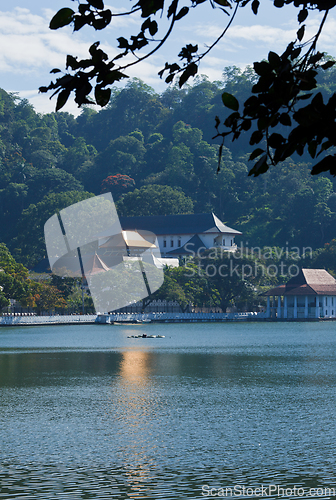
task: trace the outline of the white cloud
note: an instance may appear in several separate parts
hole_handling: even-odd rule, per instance
[[[102,32],[96,32],[87,26],[79,32],[73,33],[71,27],[66,27],[56,31],[51,31],[48,26],[50,21],[56,10],[47,9],[41,0],[41,9],[33,14],[29,9],[17,7],[10,11],[0,13],[0,69],[2,76],[2,84],[6,90],[15,90],[30,100],[39,112],[48,112],[54,110],[56,100],[49,101],[48,95],[36,93],[39,85],[47,85],[52,77],[48,73],[54,66],[64,70],[66,53],[87,58],[89,45],[99,39],[103,42],[101,46],[112,58],[116,53],[116,38],[137,32],[140,20],[139,13],[129,16],[114,18],[110,26]],[[269,50],[282,51],[290,41],[295,38],[297,26],[296,13],[285,22],[278,20],[272,15],[265,18],[260,17],[240,18],[240,24],[232,26],[218,45],[211,53],[202,60],[199,70],[199,74],[207,74],[210,79],[220,79],[224,67],[234,65],[242,67],[266,56]],[[177,54],[185,43],[198,43],[201,53],[221,32],[220,18],[215,18],[215,22],[209,22],[207,17],[200,16],[188,22],[179,24],[164,48],[156,55],[124,71],[131,77],[139,77],[158,91],[163,91],[168,87],[158,76],[158,71],[162,69],[166,61],[178,62]],[[318,48],[327,51],[333,56],[336,39],[336,20],[332,16],[326,24],[321,35]],[[307,21],[306,39],[316,33],[321,16],[310,15]],[[70,99],[65,110],[78,114],[78,108]],[[114,10],[122,12],[122,7]],[[132,61],[129,55],[128,62]]]
[[[50,99],[48,95],[39,93],[35,90],[10,90],[10,92],[16,93],[20,98],[24,99],[28,99],[33,106],[37,113],[49,113],[55,111],[56,100],[57,98],[56,96]],[[74,116],[78,116],[81,112],[81,108],[78,108],[77,104],[70,98],[67,103],[61,111],[72,113]]]
[[[87,53],[87,44],[79,38],[72,36],[70,29],[58,32],[53,32],[48,29],[48,17],[44,18],[40,16],[31,14],[27,9],[16,8],[11,12],[0,12],[0,42],[2,49],[0,53],[0,68],[1,72],[12,72],[16,74],[20,73],[24,74],[38,71],[42,68],[52,68],[56,66],[64,67],[65,59],[65,54],[72,52],[84,57]]]
[[[277,28],[270,26],[264,26],[256,24],[247,26],[239,25],[232,26],[225,35],[223,39],[224,43],[228,41],[236,41],[238,40],[251,42],[255,43],[258,42],[270,44],[285,42],[288,42],[295,38],[296,30],[294,29],[287,29]],[[215,25],[208,23],[210,24],[201,24],[194,26],[194,32],[199,37],[203,37],[207,44],[213,42],[221,33],[223,28],[217,25]]]

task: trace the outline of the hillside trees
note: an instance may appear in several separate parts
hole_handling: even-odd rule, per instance
[[[127,216],[139,216],[162,215],[184,214],[193,213],[193,203],[192,199],[186,196],[181,190],[170,187],[171,186],[154,185],[145,186],[123,195],[117,203],[117,208],[120,215]]]
[[[10,243],[13,250],[14,255],[27,266],[34,266],[41,260],[46,257],[46,251],[44,237],[44,224],[51,216],[63,209],[73,204],[94,196],[93,194],[83,191],[79,192],[73,191],[68,192],[56,193],[50,193],[37,203],[29,205],[29,207],[23,211],[17,225],[17,234]]]
[[[235,143],[229,149],[223,146],[221,170],[217,176],[218,147],[205,138],[208,132],[207,117],[221,110],[221,94],[233,78],[235,83],[235,92],[243,94],[249,84],[249,73],[226,70],[223,81],[213,84],[199,79],[194,87],[186,86],[181,91],[174,87],[159,95],[136,84],[138,94],[147,93],[163,108],[163,113],[149,117],[147,130],[133,129],[130,123],[126,135],[118,134],[116,127],[110,135],[110,110],[106,108],[98,113],[86,108],[77,119],[61,112],[43,116],[37,115],[31,107],[12,97],[2,94],[6,118],[0,124],[0,222],[1,238],[20,261],[33,267],[44,254],[43,226],[49,216],[66,205],[55,205],[53,194],[74,193],[74,198],[67,198],[70,205],[84,192],[99,195],[102,189],[102,182],[110,176],[129,176],[135,183],[127,192],[112,191],[116,200],[123,195],[118,208],[125,214],[132,215],[185,212],[203,213],[212,211],[226,224],[243,232],[242,240],[250,245],[305,246],[322,247],[336,237],[336,179],[327,175],[313,177],[309,175],[310,167],[304,155],[300,163],[291,158],[285,161],[281,169],[271,169],[265,174],[252,180],[247,177],[249,155]],[[191,124],[183,119],[188,97],[198,107]],[[97,143],[93,132],[98,125],[110,138],[107,144]],[[116,92],[112,99],[113,120],[118,122],[114,99],[121,98],[126,89]],[[49,152],[54,162],[49,163],[48,157],[34,156],[35,152]],[[324,80],[323,93],[333,86],[332,81]],[[21,128],[25,134],[15,134]],[[204,107],[201,99],[204,91]],[[123,164],[120,158],[127,158]]]

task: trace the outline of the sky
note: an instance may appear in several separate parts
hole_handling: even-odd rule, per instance
[[[48,85],[52,77],[50,70],[56,67],[65,70],[65,59],[67,54],[87,58],[89,45],[97,41],[101,41],[101,48],[111,56],[116,55],[117,37],[138,34],[139,18],[131,16],[114,18],[110,26],[104,30],[97,32],[87,26],[74,34],[70,26],[52,32],[48,27],[51,18],[62,7],[76,8],[71,0],[15,0],[10,4],[6,1],[7,7],[0,7],[0,87],[9,92],[15,92],[22,98],[27,98],[39,113],[51,112],[55,109],[56,98],[50,100],[48,95],[38,93],[38,86]],[[205,74],[212,80],[220,80],[224,67],[236,65],[242,68],[266,57],[270,49],[280,54],[294,38],[298,28],[297,17],[298,10],[289,5],[281,9],[275,8],[270,0],[261,0],[258,16],[253,14],[249,5],[239,9],[232,25],[222,40],[202,62],[198,74]],[[187,43],[198,44],[201,50],[210,45],[221,32],[230,18],[219,9],[212,10],[208,1],[194,9],[176,24],[176,28],[165,46],[151,58],[129,69],[126,73],[131,77],[139,77],[158,92],[163,92],[167,86],[158,76],[158,71],[164,67],[165,62],[178,62],[177,55],[182,46]],[[332,13],[329,17],[322,33],[318,49],[336,57],[336,14]],[[316,32],[322,14],[313,12],[309,17],[306,30],[306,40]],[[125,0],[105,0],[105,5],[120,13],[134,3],[125,4]],[[80,111],[72,100],[62,110],[78,115]]]

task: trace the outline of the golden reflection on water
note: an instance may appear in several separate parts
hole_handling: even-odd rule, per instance
[[[120,370],[119,374],[122,378],[124,382],[127,382],[132,384],[141,385],[148,383],[148,378],[150,371],[150,361],[151,353],[144,351],[126,351],[122,353],[122,360],[120,364]]]
[[[125,465],[125,473],[128,486],[127,497],[131,499],[142,498],[147,498],[148,482],[156,467],[153,455],[158,446],[152,436],[153,431],[151,427],[157,406],[153,392],[153,388],[150,378],[151,372],[152,354],[146,351],[138,350],[122,351],[122,358],[120,363],[117,384],[113,388],[113,395],[114,401],[113,408],[116,418],[123,420],[123,428],[125,436],[123,454],[127,459]]]

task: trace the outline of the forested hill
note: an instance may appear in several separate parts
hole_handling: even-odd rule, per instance
[[[244,142],[226,144],[220,173],[216,175],[218,147],[212,138],[215,134],[215,115],[224,118],[225,112],[221,99],[223,89],[235,94],[239,99],[247,99],[254,76],[250,69],[242,73],[236,68],[227,68],[222,82],[212,82],[199,78],[194,85],[180,90],[170,86],[161,96],[138,79],[131,80],[123,90],[114,90],[109,106],[99,112],[89,108],[84,109],[78,118],[63,112],[39,115],[26,100],[20,100],[4,91],[0,90],[0,217],[1,241],[6,243],[16,259],[32,267],[45,255],[43,228],[45,221],[57,210],[93,195],[111,190],[121,215],[151,215],[160,214],[213,212],[227,224],[243,232],[243,241],[255,246],[308,246],[319,248],[336,237],[336,180],[326,176],[312,177],[304,157],[285,163],[257,179],[246,176],[250,167],[247,161],[251,148]],[[321,79],[321,89],[327,94],[335,90],[336,78]]]

